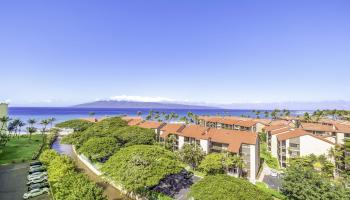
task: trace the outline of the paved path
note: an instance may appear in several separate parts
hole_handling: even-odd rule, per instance
[[[179,193],[175,195],[175,199],[178,200],[185,200],[187,199],[187,195],[190,189],[190,185],[188,188],[182,189],[178,192]],[[201,178],[202,177],[194,176],[192,178],[193,183],[194,183],[198,182]]]
[[[26,184],[27,180],[27,176],[29,167],[28,163],[19,163],[21,164],[16,164],[6,165],[0,166],[0,199],[3,200],[21,200],[23,196],[24,193],[27,192],[27,188]],[[49,199],[48,195],[42,195],[40,196],[31,200],[45,200]]]
[[[0,199],[3,200],[17,200],[22,199],[23,194],[27,191],[26,181],[27,172],[29,167],[27,163],[21,163],[19,164],[15,164],[0,166]]]
[[[262,172],[258,180],[258,181],[266,183],[269,187],[270,188],[274,189],[279,191],[281,187],[281,182],[280,173],[277,171],[270,168],[264,163]]]

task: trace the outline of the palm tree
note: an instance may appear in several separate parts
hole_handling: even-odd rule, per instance
[[[17,133],[18,138],[19,138],[21,131],[22,127],[26,125],[23,121],[19,120],[18,125],[18,135]]]
[[[33,127],[27,127],[27,130],[29,134],[29,139],[31,139],[32,134],[36,132],[37,130],[37,128]]]
[[[141,116],[142,114],[142,112],[141,111],[137,111],[137,116]]]
[[[186,124],[190,123],[189,122],[189,119],[185,116],[181,117],[180,119],[178,119]]]
[[[270,113],[267,111],[264,112],[265,118],[268,118]]]
[[[87,114],[91,117],[93,117],[95,114],[95,112],[90,112]]]
[[[43,142],[45,142],[45,138],[47,138],[43,135],[47,132],[47,127],[50,123],[51,122],[47,119],[43,119],[45,120],[41,120],[40,124],[43,126],[41,132],[42,130]]]
[[[34,124],[38,123],[37,122],[35,119],[31,118],[32,119],[28,119],[27,122],[30,126],[30,127],[34,127]]]
[[[14,137],[16,137],[19,129],[19,124],[20,126],[21,120],[19,119],[15,119],[12,121],[10,126],[13,127],[14,131]]]
[[[242,159],[239,155],[232,155],[226,154],[224,159],[223,161],[223,165],[225,168],[226,172],[230,171],[228,170],[232,168],[237,168],[239,172],[243,169],[244,165],[244,161]],[[240,176],[240,172],[238,175]]]
[[[51,128],[53,127],[53,122],[57,121],[56,120],[56,118],[52,117],[50,118],[49,119],[49,120]]]
[[[260,118],[260,113],[262,112],[258,110],[254,113],[256,114],[256,118]]]

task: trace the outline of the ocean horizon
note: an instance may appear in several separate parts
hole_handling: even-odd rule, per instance
[[[29,119],[32,118],[39,120],[45,119],[53,117],[56,119],[55,123],[57,123],[68,120],[73,119],[85,118],[90,117],[89,113],[93,112],[95,117],[97,118],[109,116],[121,116],[125,115],[132,116],[137,116],[137,112],[139,111],[143,114],[140,115],[145,118],[150,110],[169,113],[172,112],[177,113],[179,117],[186,116],[188,112],[191,112],[198,115],[214,115],[239,116],[243,115],[248,116],[255,118],[257,116],[249,109],[159,109],[155,108],[151,109],[147,108],[86,108],[64,107],[9,107],[9,117],[13,119],[20,119],[25,122]],[[291,115],[294,116],[301,115],[306,112],[310,112],[310,110],[291,110]],[[263,118],[264,116],[263,111],[272,111],[270,110],[259,110],[262,111],[260,117]]]

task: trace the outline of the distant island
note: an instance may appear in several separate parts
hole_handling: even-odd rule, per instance
[[[195,105],[190,105],[173,103],[159,102],[144,102],[128,101],[108,100],[101,100],[99,101],[85,103],[73,106],[73,107],[80,108],[136,108],[157,109],[218,109],[218,107],[205,106]]]

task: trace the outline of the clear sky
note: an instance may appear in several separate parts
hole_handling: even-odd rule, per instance
[[[9,0],[0,2],[0,99],[10,100],[13,105],[67,105],[123,95],[129,96],[158,97],[199,102],[225,103],[238,102],[318,101],[327,100],[350,100],[350,1],[327,0],[254,1],[188,0],[160,0],[120,1],[116,0],[92,1],[85,0],[35,1],[23,1]]]

